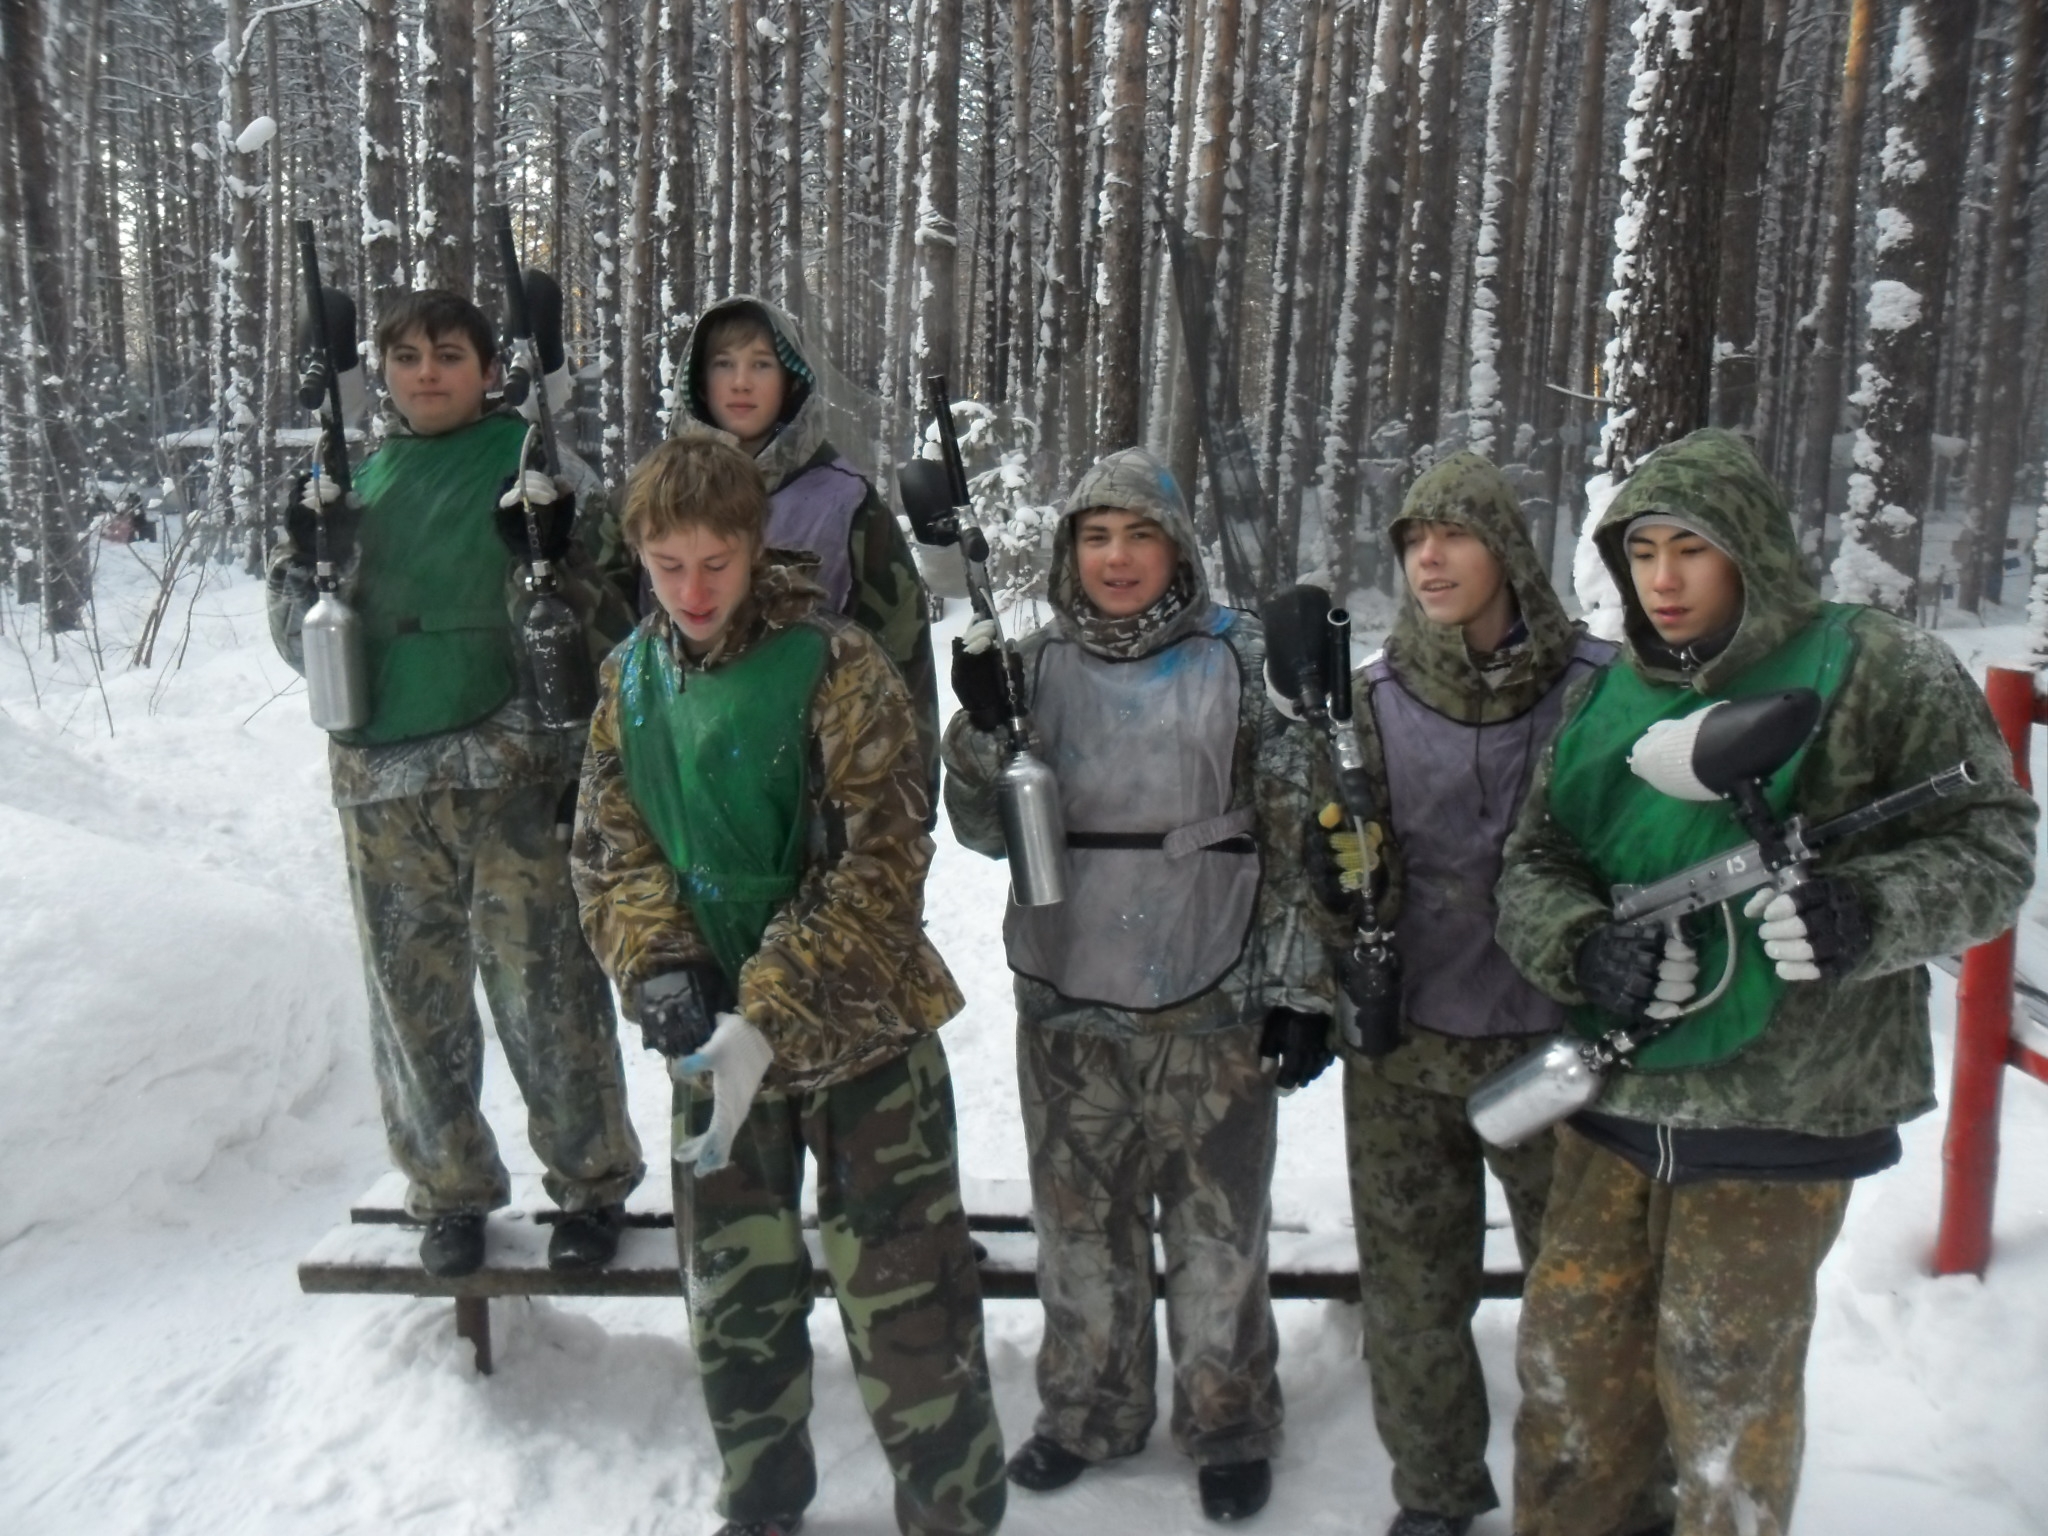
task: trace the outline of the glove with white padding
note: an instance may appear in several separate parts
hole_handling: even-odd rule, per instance
[[[549,475],[539,468],[530,467],[503,480],[495,510],[495,526],[501,540],[521,562],[536,558],[558,562],[570,548],[576,513],[576,499],[566,480]],[[535,540],[529,540],[527,513],[530,502]]]
[[[1868,913],[1852,885],[1837,876],[1815,876],[1784,892],[1768,888],[1754,893],[1744,908],[1744,916],[1759,922],[1758,935],[1780,978],[1787,981],[1838,980],[1847,975],[1869,950],[1873,937]]]
[[[713,1105],[709,1128],[674,1145],[673,1161],[693,1168],[700,1175],[715,1172],[727,1164],[735,1138],[752,1105],[774,1053],[766,1037],[739,1013],[720,1013],[710,1038],[699,1050],[675,1062],[672,1072],[679,1077],[711,1076]]]
[[[1696,993],[1699,970],[1695,949],[1656,924],[1608,922],[1593,930],[1578,948],[1574,968],[1575,980],[1588,1001],[1604,1011],[1628,1019],[1664,1020],[1676,1017]]]
[[[337,567],[344,566],[353,554],[364,507],[352,489],[344,492],[337,480],[322,474],[301,474],[295,478],[281,517],[299,563],[311,566],[320,548],[323,533],[326,558]]]

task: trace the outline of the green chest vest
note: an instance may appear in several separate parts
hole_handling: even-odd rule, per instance
[[[516,467],[525,428],[517,419],[493,416],[445,436],[393,438],[364,464],[355,486],[366,507],[361,529],[357,606],[363,622],[372,714],[368,724],[342,738],[355,746],[403,741],[460,729],[489,717],[511,697],[517,685],[514,645],[505,589],[509,557],[494,530],[493,503],[500,484]]]
[[[1632,772],[1627,761],[1630,750],[1652,723],[1686,717],[1719,702],[1794,687],[1811,688],[1830,702],[1848,675],[1856,647],[1847,625],[1857,609],[1828,603],[1813,622],[1714,696],[1703,695],[1693,688],[1648,680],[1624,664],[1601,672],[1586,700],[1556,736],[1549,812],[1578,845],[1599,880],[1608,884],[1646,884],[1750,840],[1726,802],[1684,802],[1662,794]],[[1724,996],[1636,1053],[1638,1068],[1673,1070],[1707,1065],[1730,1056],[1766,1029],[1785,985],[1761,947],[1753,924],[1736,914],[1737,970]],[[1698,914],[1687,926],[1688,939],[1699,950],[1702,993],[1717,982],[1729,957],[1726,930],[1718,912]],[[1812,740],[1766,783],[1766,799],[1778,816],[1789,814],[1792,788]],[[1589,1039],[1614,1028],[1615,1018],[1587,1004],[1573,1010],[1572,1028]]]
[[[772,634],[739,659],[710,671],[682,671],[663,638],[645,628],[631,640],[620,671],[619,727],[621,760],[632,801],[677,873],[679,886],[703,937],[730,980],[758,947],[769,920],[798,887],[805,851],[809,706],[825,661],[827,636],[806,624]]]

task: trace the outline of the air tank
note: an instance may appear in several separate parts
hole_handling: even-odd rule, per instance
[[[1057,781],[1050,767],[1028,749],[1020,746],[1008,752],[996,781],[997,801],[1010,866],[1013,898],[1019,906],[1049,906],[1061,903],[1065,896],[1066,834]]]
[[[1468,1117],[1475,1130],[1488,1142],[1503,1149],[1518,1146],[1595,1103],[1605,1086],[1605,1074],[1598,1064],[1598,1048],[1593,1043],[1560,1037],[1483,1080],[1467,1098]]]
[[[312,721],[320,730],[345,731],[363,727],[370,718],[368,682],[360,618],[335,590],[325,588],[308,611],[302,623],[303,662]]]

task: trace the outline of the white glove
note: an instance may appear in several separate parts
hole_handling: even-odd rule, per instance
[[[1787,981],[1813,981],[1821,978],[1808,928],[1791,895],[1766,887],[1753,894],[1743,909],[1744,917],[1759,921],[1758,935],[1780,978]]]
[[[1282,693],[1274,684],[1269,660],[1263,670],[1263,675],[1266,693],[1274,707],[1285,719],[1298,722],[1301,718],[1298,701]]]
[[[996,643],[998,632],[995,621],[988,618],[977,618],[967,626],[960,636],[960,644],[963,652],[973,655],[983,654]]]
[[[542,471],[528,467],[521,476],[500,498],[499,507],[508,509],[517,508],[529,502],[536,506],[548,506],[567,493],[567,487]]]
[[[709,1127],[703,1134],[688,1138],[672,1149],[675,1162],[693,1166],[699,1174],[712,1173],[725,1166],[734,1140],[753,1103],[761,1081],[774,1057],[769,1041],[739,1013],[720,1013],[710,1039],[697,1051],[677,1061],[672,1069],[677,1077],[712,1075],[713,1110]]]
[[[304,486],[299,499],[301,507],[308,512],[318,514],[332,507],[342,499],[343,493],[338,483],[331,477],[324,474],[314,475],[309,474],[305,479]]]
[[[1682,940],[1667,936],[1663,956],[1658,969],[1659,981],[1654,993],[1654,999],[1643,1012],[1648,1019],[1665,1020],[1677,1017],[1696,993],[1699,968],[1695,950]]]

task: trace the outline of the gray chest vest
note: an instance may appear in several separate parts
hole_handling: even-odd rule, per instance
[[[822,563],[815,579],[826,590],[832,609],[845,613],[852,584],[850,525],[868,493],[868,484],[847,459],[841,457],[798,473],[772,494],[764,538],[769,547],[814,552]]]
[[[1049,765],[1057,778],[1068,836],[1066,901],[1055,907],[1007,908],[1004,932],[1011,967],[1072,999],[1140,1012],[1174,1006],[1206,992],[1238,963],[1248,936],[1260,879],[1249,786],[1233,783],[1243,683],[1236,653],[1218,634],[1192,636],[1136,661],[1107,662],[1069,641],[1053,641],[1038,653],[1032,709]]]
[[[1559,678],[1531,710],[1513,719],[1480,725],[1455,720],[1430,708],[1408,691],[1382,655],[1366,665],[1370,705],[1386,762],[1393,833],[1403,859],[1407,894],[1393,940],[1402,960],[1404,1014],[1414,1025],[1444,1035],[1471,1038],[1546,1033],[1563,1028],[1566,1010],[1526,982],[1494,940],[1497,912],[1493,893],[1502,868],[1504,842],[1517,817],[1538,760],[1558,726],[1565,686],[1572,677],[1605,663],[1612,647],[1581,637]]]

